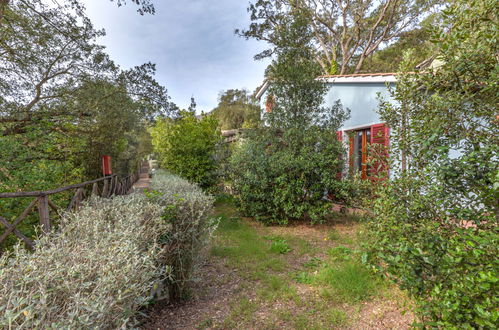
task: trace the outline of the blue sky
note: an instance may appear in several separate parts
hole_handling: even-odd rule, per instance
[[[234,35],[234,28],[246,28],[249,23],[249,14],[245,11],[249,1],[233,0],[155,0],[156,14],[140,16],[136,11],[137,7],[131,4],[118,8],[115,3],[103,0],[86,0],[87,13],[97,28],[105,28],[107,36],[98,41],[107,47],[107,51],[118,64],[126,68],[150,61],[157,64],[157,80],[167,88],[172,99],[179,106],[185,108],[189,105],[191,96],[195,97],[199,110],[209,111],[216,106],[219,92],[231,88],[245,88],[252,91],[262,83],[264,70],[269,62],[254,61],[253,56],[265,48],[265,44],[252,40],[246,40]]]

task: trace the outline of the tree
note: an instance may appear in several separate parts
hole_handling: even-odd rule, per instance
[[[393,181],[381,188],[372,206],[374,216],[370,224],[372,265],[382,273],[386,274],[414,297],[423,327],[452,328],[495,328],[498,318],[498,274],[499,168],[497,156],[499,152],[497,104],[499,61],[497,0],[456,0],[442,15],[443,21],[432,34],[440,66],[417,73],[401,74],[396,90],[392,90],[395,103],[383,102],[379,113],[392,129],[390,154],[395,158],[391,167]]]
[[[137,11],[142,15],[146,14],[146,13],[150,14],[154,14],[155,13],[155,9],[153,3],[152,5],[152,0],[132,0],[130,1],[141,7]],[[119,7],[120,6],[126,4],[126,0],[117,0],[116,1]],[[111,1],[115,1],[116,0],[111,0]]]
[[[169,111],[169,101],[165,89],[152,79],[155,69],[153,64],[146,64],[127,71],[121,71],[108,57],[103,51],[103,47],[95,43],[96,38],[103,35],[103,32],[94,30],[89,20],[80,12],[69,12],[63,7],[49,8],[40,1],[32,1],[27,4],[20,2],[13,2],[5,18],[7,23],[0,26],[0,71],[2,75],[0,82],[0,105],[2,106],[0,122],[3,126],[1,135],[23,134],[29,124],[38,123],[43,117],[55,123],[62,117],[70,115],[77,117],[88,115],[88,110],[76,106],[66,107],[62,110],[59,106],[62,98],[68,99],[71,94],[76,92],[79,84],[92,79],[111,79],[118,80],[127,85],[127,92],[143,103],[143,110],[152,114],[159,111]]]
[[[137,11],[142,15],[147,14],[145,13],[151,14],[155,14],[155,9],[153,4],[151,0],[131,0],[132,4],[133,3],[141,7]],[[0,0],[0,24],[2,24],[2,20],[5,12],[11,0]],[[66,4],[81,11],[84,7],[81,2],[81,0],[66,0]],[[124,5],[128,2],[125,0],[116,0],[118,7]],[[13,2],[23,3],[28,6],[29,1],[23,0],[13,0]],[[109,0],[114,2],[115,0]]]
[[[268,92],[275,102],[271,112],[265,114],[264,118],[269,127],[262,127],[249,136],[231,158],[231,178],[237,200],[244,213],[268,222],[286,223],[290,219],[307,219],[313,222],[324,222],[330,211],[330,202],[325,198],[328,194],[336,199],[342,199],[345,195],[346,182],[339,180],[338,175],[342,168],[342,147],[336,136],[336,131],[348,116],[339,103],[331,107],[323,106],[327,87],[325,83],[315,79],[321,68],[311,55],[312,50],[310,43],[311,31],[302,15],[297,15],[288,19],[285,27],[281,31],[280,39],[289,41],[289,46],[277,49],[277,55],[269,69],[270,85]]]
[[[216,119],[211,115],[202,115],[201,118],[196,117],[194,112],[185,110],[180,112],[178,118],[166,118],[158,119],[155,125],[151,128],[152,142],[155,152],[158,155],[161,167],[190,181],[200,184],[202,187],[207,188],[217,183],[216,174],[217,165],[214,156],[217,144],[220,140],[221,136]]]
[[[386,0],[378,1],[370,0],[366,1],[358,0],[258,0],[250,4],[248,10],[251,15],[252,22],[247,30],[240,31],[236,30],[242,36],[268,42],[273,48],[257,55],[257,59],[274,54],[275,49],[283,46],[280,36],[280,32],[286,25],[286,20],[297,12],[303,14],[311,30],[312,36],[313,56],[321,66],[323,74],[329,74],[332,66],[338,64],[340,68],[339,73],[344,74],[352,71],[356,73],[361,71],[367,58],[382,46],[390,43],[400,37],[403,32],[415,28],[428,11],[441,1],[437,0]]]
[[[435,45],[431,40],[432,32],[435,26],[441,24],[439,15],[433,14],[423,20],[419,27],[411,30],[402,32],[396,42],[373,53],[365,62],[363,71],[370,72],[397,72],[403,62],[406,68],[411,71],[418,69],[425,69],[431,64],[434,59],[434,53],[436,52]],[[406,61],[404,63],[404,54],[411,51],[411,58],[406,57]]]
[[[221,129],[225,130],[257,127],[260,120],[260,114],[261,110],[259,105],[254,100],[247,90],[231,89],[220,93],[218,106],[212,111],[213,115],[217,118]]]

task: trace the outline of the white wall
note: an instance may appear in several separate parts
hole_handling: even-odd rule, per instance
[[[344,123],[341,129],[342,130],[360,126],[369,125],[376,123],[380,123],[381,121],[376,111],[379,104],[378,97],[378,93],[388,100],[392,100],[389,94],[387,86],[385,83],[333,83],[326,97],[326,105],[332,105],[338,100],[340,100],[344,108],[349,108],[351,112],[351,118]]]

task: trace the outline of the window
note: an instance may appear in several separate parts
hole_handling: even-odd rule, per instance
[[[350,173],[353,174],[360,173],[363,180],[373,176],[373,174],[380,174],[382,171],[388,173],[388,166],[383,161],[382,164],[375,164],[372,168],[367,164],[368,160],[369,144],[379,144],[386,147],[381,147],[384,154],[388,157],[387,148],[389,144],[389,128],[384,124],[377,124],[366,128],[354,130],[348,132],[349,140],[349,163]]]
[[[366,129],[350,131],[350,170],[353,174],[357,173],[361,173],[362,179],[367,179],[368,175],[367,157],[368,155],[368,146],[371,142],[371,127]]]

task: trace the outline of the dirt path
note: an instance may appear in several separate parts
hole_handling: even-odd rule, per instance
[[[410,303],[402,293],[364,270],[358,261],[359,232],[363,227],[356,223],[340,223],[333,225],[310,226],[302,225],[283,227],[266,227],[249,219],[241,219],[231,205],[223,204],[217,206],[217,213],[221,218],[221,223],[207,254],[206,262],[198,269],[192,299],[183,305],[155,307],[143,329],[367,329],[409,329],[414,317],[410,312],[404,313]]]
[[[139,179],[132,187],[132,191],[142,191],[147,188],[149,188],[151,184],[151,180],[149,174],[149,164],[148,162],[144,162],[140,170]]]

